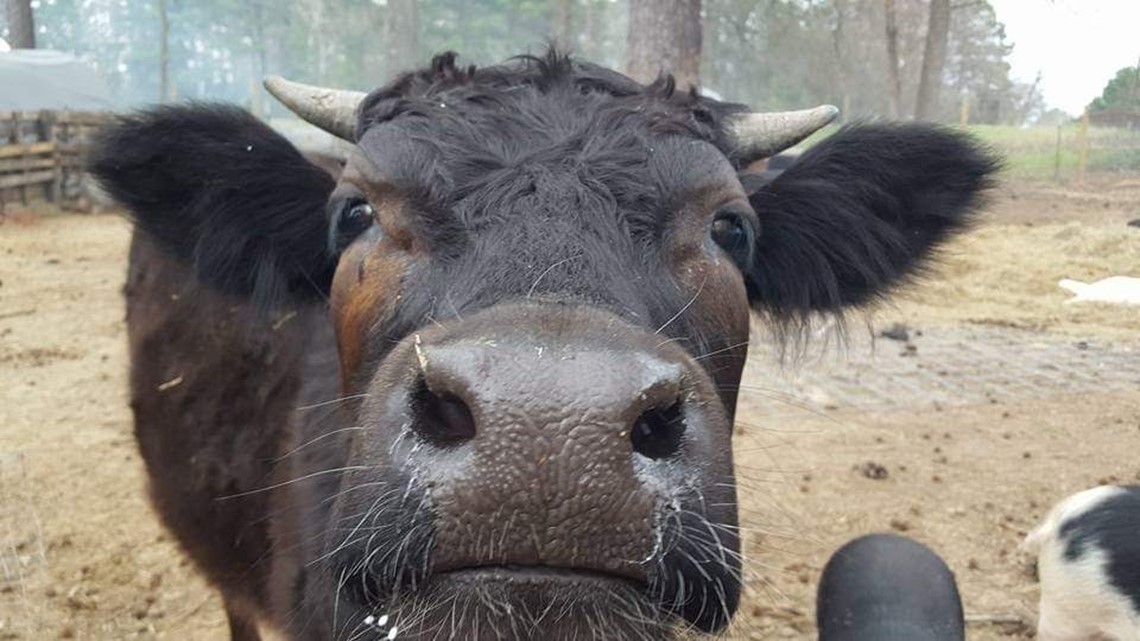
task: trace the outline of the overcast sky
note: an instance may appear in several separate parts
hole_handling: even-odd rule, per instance
[[[1014,45],[1011,61],[1014,78],[1031,83],[1038,71],[1042,73],[1041,89],[1047,103],[1073,114],[1080,113],[1086,104],[1100,93],[1119,68],[1136,65],[1140,59],[1140,0],[991,0],[999,19],[1006,25],[1008,38]]]

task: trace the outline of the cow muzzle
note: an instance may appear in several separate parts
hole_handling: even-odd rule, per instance
[[[393,531],[368,545],[341,545],[356,570],[372,576],[368,600],[390,609],[398,594],[454,600],[457,593],[492,594],[515,616],[534,623],[553,606],[575,611],[563,601],[586,602],[609,590],[637,606],[636,619],[650,620],[642,610],[657,612],[662,620],[677,616],[706,631],[724,626],[735,608],[739,573],[729,420],[708,374],[676,343],[633,326],[602,310],[550,303],[498,306],[462,321],[412,334],[387,356],[370,385],[360,413],[365,430],[355,446],[353,466],[364,470],[346,477],[346,483],[378,487],[379,492],[350,492],[338,511],[349,516],[377,514]],[[405,558],[379,549],[394,542],[405,547]],[[535,624],[535,639],[550,632]]]

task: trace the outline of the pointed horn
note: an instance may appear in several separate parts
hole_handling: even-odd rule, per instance
[[[366,94],[362,92],[330,89],[290,81],[280,76],[267,76],[263,84],[267,91],[297,116],[315,126],[337,137],[351,142],[355,140],[356,110]]]
[[[824,105],[812,109],[784,112],[739,114],[733,118],[728,127],[735,137],[737,146],[736,152],[745,163],[774,155],[798,143],[834,120],[840,112],[835,106]]]

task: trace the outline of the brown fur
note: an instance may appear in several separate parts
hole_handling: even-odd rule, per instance
[[[266,521],[248,516],[267,513],[269,493],[254,491],[271,484],[273,459],[289,425],[292,405],[300,386],[297,366],[301,357],[300,322],[286,322],[274,330],[275,320],[254,313],[248,303],[200,286],[187,266],[157,249],[146,235],[137,231],[131,245],[130,269],[126,289],[128,333],[131,357],[131,401],[138,444],[149,473],[151,497],[157,512],[191,557],[196,559],[210,581],[225,592],[227,606],[238,620],[265,606],[269,543]]]

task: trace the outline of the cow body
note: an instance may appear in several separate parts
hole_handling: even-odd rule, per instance
[[[316,305],[284,310],[270,317],[247,300],[225,294],[203,285],[189,266],[163,252],[146,232],[136,230],[132,239],[129,272],[125,292],[131,365],[131,403],[140,451],[149,473],[151,498],[161,518],[207,575],[224,592],[227,610],[237,638],[256,638],[255,615],[271,609],[271,573],[278,567],[287,572],[293,548],[304,540],[288,500],[331,485],[328,478],[300,484],[289,493],[275,493],[265,488],[318,471],[343,466],[346,435],[333,433],[320,448],[297,449],[300,444],[320,434],[332,410],[319,404],[340,394],[335,342],[324,307]],[[275,540],[281,551],[271,555]]]
[[[450,53],[331,114],[339,93],[319,89],[312,100],[283,98],[295,111],[355,144],[346,162],[321,169],[249,114],[224,106],[162,107],[130,117],[106,132],[92,168],[137,222],[127,294],[136,431],[160,516],[226,600],[234,638],[256,639],[259,619],[300,640],[364,636],[483,639],[668,638],[681,629],[714,633],[729,624],[740,597],[741,567],[731,449],[732,422],[753,309],[786,330],[822,314],[877,300],[922,267],[934,246],[967,224],[996,162],[963,136],[921,125],[856,127],[835,135],[778,176],[737,175],[740,168],[811,133],[771,134],[794,117],[744,118],[744,107],[677,91],[668,77],[646,87],[605,69],[552,53],[486,69],[459,69]]]
[[[1041,588],[1037,637],[1043,641],[1081,641],[1089,639],[1105,639],[1112,641],[1140,639],[1140,486],[1102,486],[1074,494],[1055,505],[1042,524],[1027,536],[1022,548],[1036,556]]]

